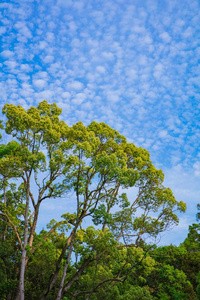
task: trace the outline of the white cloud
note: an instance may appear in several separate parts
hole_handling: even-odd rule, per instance
[[[194,172],[196,176],[200,176],[200,161],[196,161],[198,162],[195,162],[193,166],[194,168]]]
[[[101,74],[105,73],[106,71],[105,67],[101,66],[97,66],[96,69],[97,72]]]
[[[133,80],[137,79],[137,71],[133,69],[130,68],[129,70],[128,68],[126,72],[129,80]]]
[[[0,26],[0,35],[3,35],[6,31],[6,27],[4,26]]]
[[[83,89],[84,85],[80,82],[78,81],[74,81],[68,84],[69,89],[72,89],[78,91],[82,89]]]
[[[36,73],[35,73],[34,77],[39,78],[45,78],[45,80],[48,76],[48,73],[45,71],[40,71]]]
[[[167,32],[164,32],[160,34],[160,38],[166,43],[169,43],[171,41],[171,37],[170,36]]]
[[[184,38],[188,38],[192,36],[193,32],[193,30],[191,26],[190,26],[184,31],[183,36]]]
[[[45,41],[40,41],[37,47],[37,48],[41,50],[45,50],[48,46],[48,43]]]
[[[169,135],[168,134],[167,130],[163,130],[159,131],[159,134],[158,134],[160,138],[165,138]]]
[[[104,59],[111,61],[114,59],[114,56],[112,52],[103,52],[102,55]]]
[[[8,68],[12,69],[15,69],[17,66],[17,62],[13,60],[8,60],[4,62],[4,66],[5,64]]]
[[[76,105],[80,105],[86,98],[86,95],[83,93],[78,93],[74,99],[72,99],[71,103]]]
[[[15,27],[19,32],[21,34],[27,38],[32,38],[32,34],[28,27],[27,26],[25,22],[18,21],[17,23],[16,21]]]
[[[31,66],[28,64],[22,64],[21,63],[20,68],[23,72],[27,72],[28,73],[32,71],[32,66]]]
[[[52,43],[53,41],[54,43],[55,37],[54,33],[50,32],[48,32],[45,38],[47,41]]]
[[[40,79],[35,79],[37,80],[33,80],[33,83],[35,87],[40,89],[44,88],[47,84],[46,80]]]
[[[63,98],[70,98],[70,93],[68,92],[63,92],[62,95]]]
[[[6,58],[10,58],[14,56],[14,52],[9,50],[5,50],[1,52],[1,56],[5,57]]]
[[[52,63],[54,59],[54,57],[52,55],[49,55],[45,56],[46,57],[42,60],[46,63]]]

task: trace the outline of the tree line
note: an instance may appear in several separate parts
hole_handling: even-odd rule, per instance
[[[10,136],[8,144],[0,144],[0,299],[16,300],[33,299],[49,300],[70,299],[142,299],[200,299],[199,223],[192,225],[189,230],[188,238],[178,247],[171,246],[159,247],[148,242],[173,225],[178,224],[177,211],[183,212],[187,209],[185,203],[176,200],[171,190],[163,185],[164,173],[153,165],[148,151],[127,142],[126,138],[104,123],[93,122],[85,127],[81,122],[69,127],[60,117],[62,111],[55,103],[51,104],[44,100],[36,107],[31,107],[26,110],[19,105],[7,104],[2,108],[6,121],[0,123],[3,134]],[[61,197],[65,198],[61,221],[52,220],[40,233],[37,229],[41,206],[50,199],[54,198],[55,203]],[[68,203],[71,196],[74,202],[72,214]],[[135,189],[131,196],[127,197],[127,189]],[[88,219],[93,225],[85,227]]]

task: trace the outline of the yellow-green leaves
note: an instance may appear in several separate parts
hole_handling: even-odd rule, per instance
[[[178,223],[178,218],[175,210],[185,211],[185,204],[176,200],[171,190],[163,186],[164,176],[162,171],[155,168],[150,159],[150,155],[148,151],[131,143],[127,143],[126,138],[104,123],[98,123],[94,121],[86,127],[81,121],[70,127],[63,121],[58,120],[62,111],[55,103],[49,104],[45,99],[36,107],[31,107],[26,111],[23,107],[10,104],[4,105],[3,112],[7,118],[5,129],[7,133],[12,135],[18,142],[21,147],[16,156],[15,166],[20,166],[20,172],[34,171],[36,175],[40,172],[49,172],[44,185],[49,192],[48,196],[54,197],[59,196],[68,191],[74,191],[76,195],[77,218],[83,218],[88,214],[92,215],[94,223],[101,224],[104,231],[107,225],[119,238],[124,234],[131,232],[135,239],[147,233],[154,236],[163,230],[169,225]],[[7,148],[0,148],[0,155],[3,159],[0,165],[0,169],[4,169],[12,155],[5,155]],[[134,196],[129,197],[121,192],[122,187],[128,189],[134,186],[138,189]],[[12,167],[13,162],[9,161]]]
[[[60,130],[63,125],[59,121],[59,116],[62,110],[57,107],[56,104],[48,104],[45,100],[39,104],[38,108],[34,107],[29,108],[27,111],[20,105],[16,106],[12,104],[6,104],[3,109],[3,113],[7,116],[7,120],[5,129],[7,133],[17,137],[22,143],[29,145],[34,138],[35,142],[37,140],[42,143],[47,142],[59,142],[61,134]]]
[[[185,212],[187,208],[186,203],[185,203],[182,201],[181,201],[177,203],[178,210],[184,212]]]
[[[39,110],[41,115],[47,115],[56,121],[56,119],[58,123],[59,119],[56,118],[62,113],[62,109],[57,107],[58,106],[54,103],[52,104],[48,104],[48,103],[45,99],[44,101],[40,102],[38,106],[38,110]]]

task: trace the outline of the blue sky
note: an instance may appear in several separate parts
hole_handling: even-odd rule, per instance
[[[150,150],[152,162],[165,173],[165,185],[171,187],[177,199],[185,201],[188,207],[186,214],[180,216],[180,225],[164,235],[162,243],[180,243],[186,235],[190,223],[195,222],[196,204],[200,202],[200,128],[199,124],[200,100],[199,88],[200,82],[200,5],[198,0],[139,0],[78,0],[39,0],[35,1],[27,0],[5,1],[1,0],[0,8],[0,104],[11,103],[27,108],[45,99],[50,103],[55,102],[63,109],[62,118],[70,125],[80,120],[86,125],[93,120],[106,123],[127,137],[129,141]],[[55,212],[60,213],[63,205],[61,200],[60,206],[50,202],[45,204],[42,213],[43,219]]]

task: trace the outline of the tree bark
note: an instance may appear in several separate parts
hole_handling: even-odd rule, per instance
[[[31,227],[31,230],[29,238],[29,244],[32,249],[32,247],[34,238],[35,230],[36,230],[36,226],[38,218],[40,203],[41,202],[38,202],[35,208],[34,215],[33,223]]]
[[[24,242],[22,252],[22,253],[20,272],[19,291],[16,297],[16,300],[24,300],[25,289],[24,286],[24,280],[26,264],[26,256],[27,252],[26,247],[28,243],[28,221],[29,203],[29,195],[30,185],[29,178],[26,183],[26,200],[25,219],[25,227],[24,238]]]
[[[45,300],[48,295],[51,291],[55,284],[57,280],[61,265],[62,259],[64,258],[66,251],[70,244],[72,240],[74,233],[75,228],[74,228],[71,233],[67,240],[65,247],[64,247],[60,256],[56,264],[56,269],[52,276],[51,276],[48,288],[46,292],[45,292],[41,298],[41,300]]]
[[[77,225],[74,229],[74,230],[71,241],[70,245],[70,249],[68,254],[67,261],[64,268],[63,273],[63,274],[59,288],[58,294],[56,300],[61,300],[62,294],[63,292],[64,282],[66,275],[67,271],[70,261],[73,248],[74,241],[77,228]]]
[[[91,257],[87,257],[89,258],[85,260],[77,272],[74,276],[65,286],[63,290],[65,291],[63,292],[67,292],[70,288],[79,278],[82,274],[85,269],[90,263],[92,261]]]

